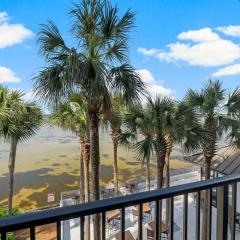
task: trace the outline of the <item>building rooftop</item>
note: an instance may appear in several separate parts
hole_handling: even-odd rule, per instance
[[[212,161],[211,162],[211,169],[214,171],[221,173],[225,175],[228,175],[236,173],[240,173],[240,150],[235,149],[231,146],[223,146],[225,147],[218,148]],[[197,165],[202,166],[203,166],[204,162],[204,157],[202,152],[188,156],[184,157],[184,160]]]

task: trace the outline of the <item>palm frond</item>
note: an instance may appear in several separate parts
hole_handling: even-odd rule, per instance
[[[228,115],[230,115],[234,117],[240,117],[240,87],[238,87],[231,93],[229,93],[228,100],[228,101],[226,105],[227,111],[228,111]]]
[[[128,64],[123,64],[123,65],[111,69],[109,74],[109,78],[110,80],[109,85],[110,89],[112,89],[114,95],[118,95],[122,96],[125,101],[127,106],[132,106],[134,103],[139,102],[142,96],[146,95],[146,91],[145,86],[141,79],[134,69]]]
[[[51,114],[49,118],[49,122],[52,124],[56,125],[61,128],[66,129],[79,134],[82,136],[88,136],[89,134],[88,118],[85,104],[82,98],[78,94],[74,93],[70,95],[69,94],[68,100],[63,103],[60,104]]]
[[[0,135],[4,140],[9,141],[14,141],[16,142],[23,141],[33,136],[42,123],[43,119],[42,113],[40,108],[38,108],[34,102],[24,102],[23,99],[24,94],[20,91],[16,90],[8,90],[10,89],[0,87],[0,114],[3,110],[4,114],[0,118]]]
[[[132,145],[132,149],[133,149],[136,155],[137,160],[144,164],[149,161],[154,152],[155,146],[157,143],[153,140],[155,139],[150,138],[146,138]]]
[[[125,132],[121,132],[118,136],[118,139],[117,140],[119,145],[124,147],[128,150],[132,148],[133,143],[136,142],[137,138],[136,134],[133,133],[128,131],[123,131]]]
[[[44,24],[41,25],[41,28],[37,35],[37,43],[39,46],[39,50],[40,54],[46,58],[46,60],[48,60],[55,57],[56,56],[60,53],[61,54],[69,50],[65,44],[64,40],[61,35],[57,27],[53,22],[49,21],[48,23]]]

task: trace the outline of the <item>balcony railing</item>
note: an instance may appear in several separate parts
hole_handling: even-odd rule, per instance
[[[240,180],[239,174],[209,180],[160,189],[142,193],[138,193],[126,196],[103,200],[77,205],[48,210],[45,211],[14,216],[0,220],[0,226],[1,240],[7,240],[7,232],[13,232],[24,229],[30,229],[30,239],[34,240],[36,236],[35,231],[36,227],[52,223],[56,223],[57,229],[57,240],[62,239],[61,234],[61,221],[77,218],[80,218],[80,239],[84,240],[84,222],[85,216],[96,214],[101,214],[101,240],[106,239],[106,212],[111,210],[120,209],[121,214],[120,227],[120,235],[122,240],[125,240],[125,209],[129,207],[138,205],[138,239],[143,240],[143,204],[147,202],[154,202],[155,208],[155,233],[154,238],[158,240],[162,237],[159,233],[161,217],[161,201],[165,199],[170,199],[169,228],[169,234],[168,239],[174,239],[174,199],[176,196],[183,195],[183,230],[182,232],[184,240],[188,239],[188,194],[192,193],[196,193],[196,217],[195,226],[196,231],[195,235],[197,240],[200,240],[201,206],[201,191],[205,190],[209,191],[207,204],[210,210],[208,216],[208,239],[211,239],[212,223],[212,214],[213,196],[215,196],[215,205],[217,210],[216,223],[216,240],[224,240],[228,239],[229,226],[228,228],[229,213],[232,219],[236,219],[236,194],[237,184]],[[231,224],[230,233],[231,239],[235,239],[235,224]],[[231,199],[232,212],[228,213],[229,199]]]

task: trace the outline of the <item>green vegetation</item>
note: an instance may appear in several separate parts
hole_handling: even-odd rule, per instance
[[[79,155],[80,163],[80,203],[88,202],[90,198],[90,191],[89,187],[90,183],[89,174],[89,162],[90,156],[89,152],[90,146],[90,140],[89,123],[86,110],[86,105],[81,96],[77,94],[72,94],[68,97],[67,101],[59,105],[50,116],[49,122],[58,126],[64,129],[70,130],[74,132],[79,136],[80,148],[80,157]],[[85,235],[86,239],[89,239],[90,233],[90,218],[86,216],[85,223]]]
[[[189,106],[193,109],[195,113],[202,122],[202,127],[204,130],[204,134],[202,138],[198,139],[197,143],[199,147],[203,152],[204,158],[205,159],[204,166],[204,173],[205,179],[210,179],[210,168],[211,162],[215,154],[217,143],[219,140],[223,140],[227,141],[234,147],[240,148],[240,120],[239,116],[240,112],[240,87],[237,88],[231,93],[224,89],[223,88],[221,82],[209,80],[203,87],[200,91],[195,91],[191,89],[188,91],[185,97],[185,100]],[[208,213],[207,200],[209,197],[209,192],[205,190],[205,201],[203,215],[203,223],[202,227],[203,239],[207,239]]]
[[[4,208],[0,208],[0,219],[8,216],[8,209]],[[7,236],[7,239],[9,240],[13,240],[14,238],[14,234],[11,232],[9,232]],[[18,209],[17,208],[13,208],[12,211],[12,215],[16,215],[20,213]],[[1,240],[1,236],[0,235],[0,240]]]
[[[119,187],[118,186],[118,148],[119,144],[118,140],[122,131],[123,122],[124,104],[124,100],[122,97],[118,96],[113,96],[111,100],[112,102],[112,111],[110,117],[108,117],[106,122],[109,123],[107,126],[109,125],[111,130],[111,136],[113,147],[113,166],[114,184],[114,190],[115,196],[118,196]]]
[[[131,9],[120,15],[119,9],[108,1],[102,0],[83,0],[78,4],[73,4],[69,13],[70,19],[70,30],[75,42],[72,46],[68,46],[55,24],[51,22],[42,25],[37,37],[37,43],[41,56],[45,61],[45,67],[34,76],[34,91],[39,101],[50,110],[51,115],[48,122],[62,128],[74,132],[79,137],[80,185],[80,203],[89,202],[91,193],[93,200],[100,200],[100,178],[99,174],[101,163],[99,141],[99,126],[105,126],[110,131],[113,149],[113,171],[115,192],[117,196],[121,169],[118,156],[118,146],[122,145],[134,151],[138,161],[146,167],[146,190],[150,190],[150,179],[153,172],[157,179],[157,188],[170,185],[169,160],[175,145],[181,145],[184,151],[189,153],[198,150],[203,151],[205,160],[204,169],[205,179],[210,179],[210,164],[215,154],[217,143],[221,140],[229,141],[232,146],[240,148],[240,87],[231,93],[224,89],[219,81],[209,80],[200,91],[189,90],[181,102],[168,97],[150,97],[140,77],[128,60],[128,51],[129,33],[134,26],[135,16]],[[32,137],[42,123],[42,111],[34,102],[27,102],[22,99],[24,95],[21,91],[8,89],[0,86],[0,137],[10,145],[9,166],[9,183],[8,210],[0,208],[0,217],[17,213],[13,206],[14,174],[17,148],[19,143]],[[207,219],[209,208],[204,204],[202,239],[205,240],[207,235]],[[97,214],[93,219],[94,223],[94,239],[100,239],[100,218]],[[85,231],[85,239],[89,240],[89,224],[90,218],[86,218]],[[156,155],[156,165],[151,169],[151,159]],[[204,203],[210,196],[206,190]],[[166,219],[168,222],[168,214],[169,206],[167,203]],[[141,103],[144,97],[148,100],[146,104]]]
[[[13,194],[15,165],[17,148],[19,142],[25,141],[34,135],[41,124],[42,120],[42,113],[40,109],[36,105],[34,102],[24,102],[23,99],[24,94],[20,91],[16,90],[10,90],[1,86],[0,87],[0,111],[3,118],[0,122],[1,122],[0,131],[0,137],[10,144],[9,165],[8,163],[9,171],[9,183],[8,206],[8,214],[12,215]]]
[[[35,76],[34,90],[37,96],[52,108],[57,107],[61,101],[65,100],[72,91],[77,90],[86,103],[90,132],[90,150],[92,181],[92,190],[93,200],[100,200],[99,175],[100,158],[99,145],[99,118],[101,114],[111,115],[112,104],[111,101],[111,94],[116,94],[122,96],[126,105],[131,105],[136,101],[140,100],[140,95],[145,92],[145,87],[135,70],[128,62],[127,54],[128,46],[129,32],[132,28],[134,23],[134,14],[129,10],[120,17],[118,7],[113,5],[108,1],[91,0],[93,1],[84,0],[78,4],[74,4],[70,11],[71,23],[70,28],[73,37],[76,41],[76,45],[72,47],[67,46],[56,25],[51,22],[43,25],[39,33],[37,42],[39,46],[40,53],[44,57],[47,66]],[[95,239],[99,239],[100,235],[100,219],[97,214],[94,219],[95,231],[94,229]]]

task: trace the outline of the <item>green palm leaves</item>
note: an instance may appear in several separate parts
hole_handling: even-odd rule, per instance
[[[205,179],[210,179],[211,162],[215,154],[216,146],[220,140],[224,140],[230,142],[231,145],[239,147],[240,139],[240,121],[239,117],[240,101],[239,87],[238,89],[237,87],[233,93],[228,93],[222,86],[221,82],[209,80],[203,87],[200,91],[195,91],[191,89],[186,93],[185,99],[186,103],[191,107],[198,116],[201,122],[202,128],[203,129],[201,137],[195,139],[196,146],[200,147],[202,150],[205,158],[204,165],[204,173]],[[207,204],[208,194],[207,190],[204,195],[204,207],[203,218],[202,233],[203,239],[207,239],[207,228],[208,214],[209,210]]]
[[[112,6],[106,1],[83,1],[79,5],[75,4],[69,13],[72,20],[70,30],[75,40],[75,47],[68,47],[55,24],[51,22],[44,24],[38,34],[37,42],[39,46],[39,52],[46,59],[47,66],[34,77],[34,88],[37,96],[47,102],[48,105],[53,106],[63,99],[66,100],[68,93],[77,88],[85,99],[89,107],[109,111],[111,103],[110,98],[111,93],[122,95],[128,104],[140,99],[141,94],[145,94],[145,89],[142,82],[132,66],[128,64],[127,58],[128,40],[128,33],[133,26],[134,14],[129,10],[120,18],[117,6]]]
[[[235,145],[239,143],[239,135],[240,123],[239,119],[240,99],[240,92],[238,87],[232,93],[228,93],[222,86],[221,82],[209,80],[203,87],[201,91],[194,91],[190,89],[187,93],[185,97],[185,101],[193,110],[200,120],[203,128],[205,130],[202,138],[200,139],[199,144],[202,148],[205,154],[205,156],[211,159],[214,155],[216,145],[218,141],[224,139]]]
[[[0,85],[0,137],[6,141],[10,144],[9,165],[8,163],[9,171],[9,183],[8,206],[8,214],[11,215],[12,214],[14,178],[15,165],[17,148],[18,143],[28,139],[34,135],[42,122],[42,113],[40,109],[36,105],[34,102],[24,102],[23,99],[24,94],[20,91],[16,90],[10,90]]]
[[[42,121],[42,113],[40,109],[36,105],[34,102],[25,102],[22,100],[24,93],[20,91],[16,90],[10,90],[4,87],[0,86],[0,128],[0,136],[10,143],[13,140],[17,142],[25,140],[33,136],[36,132],[40,125]]]
[[[72,47],[68,47],[55,24],[51,22],[41,26],[41,29],[37,37],[37,42],[39,46],[39,51],[45,60],[46,65],[34,78],[34,89],[36,96],[42,100],[46,105],[54,109],[67,100],[68,96],[73,92],[78,93],[86,103],[86,111],[88,115],[90,131],[90,151],[93,179],[93,199],[99,200],[99,166],[100,162],[98,129],[99,127],[99,116],[103,113],[110,117],[112,109],[111,95],[118,95],[123,97],[125,105],[131,105],[140,99],[145,92],[145,88],[143,83],[133,67],[129,64],[127,54],[128,49],[129,31],[133,28],[134,18],[134,14],[129,9],[120,17],[118,6],[112,6],[109,1],[102,0],[83,0],[78,4],[74,4],[69,13],[71,20],[70,25],[70,29],[74,42]],[[95,222],[95,238],[98,239],[100,235],[99,218]]]
[[[49,121],[51,123],[60,127],[61,128],[73,131],[79,135],[84,138],[89,137],[89,128],[88,124],[89,124],[87,115],[86,111],[86,107],[84,102],[82,98],[77,94],[70,94],[66,102],[62,103],[54,110],[50,116]]]

